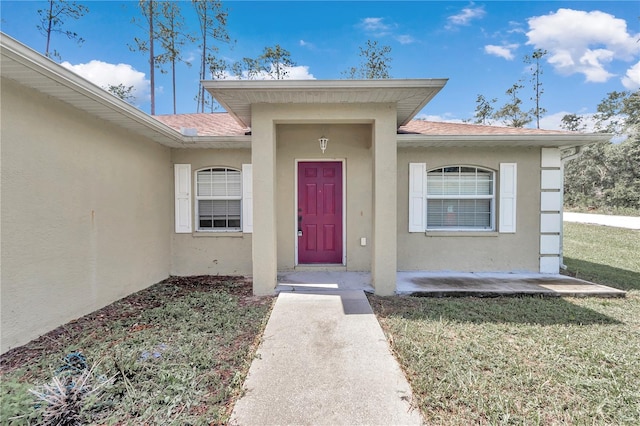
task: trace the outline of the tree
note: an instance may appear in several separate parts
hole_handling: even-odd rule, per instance
[[[134,86],[126,86],[121,83],[117,85],[110,84],[103,89],[107,90],[110,93],[119,98],[131,104],[135,98],[133,94]]]
[[[575,114],[566,114],[561,120],[560,127],[566,130],[571,131],[575,131],[577,132],[586,130],[586,126],[583,122],[583,117]]]
[[[507,126],[520,128],[531,122],[532,118],[529,112],[526,112],[521,109],[522,101],[518,96],[518,91],[525,87],[519,82],[515,84],[505,92],[508,95],[510,102],[504,105],[494,114],[494,118],[502,121]]]
[[[536,128],[540,128],[540,117],[545,114],[547,110],[540,106],[541,97],[544,92],[542,87],[541,78],[543,71],[540,61],[548,52],[542,49],[536,49],[531,56],[527,55],[524,58],[524,62],[531,65],[531,81],[534,91],[534,96],[530,99],[535,102],[535,107],[531,109],[530,113],[536,118]]]
[[[173,105],[173,113],[176,114],[176,62],[182,62],[189,66],[192,64],[182,58],[181,51],[184,46],[187,42],[193,42],[195,39],[184,30],[184,19],[181,14],[179,3],[171,1],[163,1],[161,4],[160,19],[158,22],[158,39],[164,51],[162,54],[157,56],[157,62],[161,64],[169,63],[171,67]],[[162,68],[161,72],[165,72]]]
[[[225,43],[229,43],[231,40],[226,29],[228,12],[222,8],[222,3],[217,0],[192,0],[198,19],[200,32],[199,36],[200,44],[200,81],[205,80],[207,68],[215,67],[214,63],[217,59],[214,54],[219,50],[213,43],[216,41]],[[198,93],[196,97],[198,111],[203,112],[207,103],[205,89],[200,82]]]
[[[259,59],[261,63],[260,65],[268,75],[277,80],[284,79],[288,74],[288,68],[296,65],[291,59],[290,52],[282,48],[278,43],[273,47],[265,47],[263,53]]]
[[[151,115],[155,115],[155,69],[158,65],[154,47],[157,36],[157,30],[156,26],[160,15],[160,11],[158,1],[152,0],[139,0],[138,4],[143,16],[142,26],[147,32],[146,38],[134,37],[135,46],[130,46],[131,50],[148,53],[149,72],[150,80],[150,111]]]
[[[359,48],[360,52],[361,62],[359,67],[352,67],[342,73],[347,79],[386,79],[391,78],[389,71],[391,67],[390,63],[392,59],[389,57],[391,50],[391,46],[379,46],[377,41],[367,40],[366,45]]]
[[[69,2],[62,0],[48,0],[48,8],[44,9],[38,9],[37,13],[40,15],[40,24],[36,27],[46,38],[45,56],[50,58],[52,57],[61,58],[60,54],[56,50],[50,51],[51,37],[53,33],[63,34],[72,40],[76,40],[80,45],[85,41],[75,32],[63,29],[66,19],[79,19],[90,11],[86,6],[73,2]]]
[[[488,101],[482,94],[478,94],[476,101],[476,106],[474,118],[475,118],[474,124],[481,124],[486,125],[491,118],[493,117],[495,108],[493,106],[497,101],[496,97]]]
[[[255,59],[247,57],[245,57],[240,61],[236,61],[232,66],[232,70],[234,75],[239,79],[246,79],[251,80],[255,79],[260,75],[263,70],[263,66],[261,64],[260,58]]]
[[[627,92],[610,92],[597,106],[595,130],[612,134],[616,140],[626,136],[624,141],[616,143],[602,142],[585,147],[580,157],[568,163],[565,169],[565,199],[567,204],[576,206],[602,208],[618,207],[640,209],[640,134],[638,130],[640,118],[640,92],[631,93]],[[581,119],[573,113],[563,117],[564,128],[582,130]]]

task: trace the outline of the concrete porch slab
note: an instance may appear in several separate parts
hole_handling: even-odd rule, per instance
[[[397,272],[397,295],[409,295],[425,297],[461,297],[465,296],[488,297],[529,295],[577,297],[626,297],[625,291],[558,274],[514,273],[494,273],[484,272],[472,273],[416,271]],[[374,293],[369,272],[307,271],[279,272],[276,292],[286,291],[291,292],[311,292],[345,290],[362,290],[369,293]]]
[[[397,272],[397,294],[425,297],[461,297],[465,296],[486,297],[513,296],[533,295],[563,297],[626,297],[626,292],[621,290],[558,274],[510,273],[471,273],[449,272],[428,272],[413,271],[409,272]]]

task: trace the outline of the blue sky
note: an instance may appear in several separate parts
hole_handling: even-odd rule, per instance
[[[265,47],[279,44],[289,51],[297,67],[289,71],[291,78],[340,79],[344,70],[359,64],[359,48],[369,39],[391,47],[391,77],[396,78],[449,78],[448,84],[418,116],[435,120],[458,121],[473,117],[477,94],[498,99],[497,107],[506,102],[505,91],[522,78],[526,87],[519,94],[530,109],[532,90],[523,56],[538,48],[549,51],[543,62],[543,107],[548,110],[541,127],[556,128],[565,113],[592,114],[601,100],[611,91],[636,90],[640,87],[640,9],[638,1],[392,1],[323,1],[222,1],[229,13],[227,30],[236,43],[220,46],[219,55],[232,62],[245,57],[257,58]],[[144,37],[144,30],[130,21],[140,13],[136,1],[84,1],[90,12],[77,21],[67,20],[66,28],[77,32],[86,41],[80,46],[61,35],[53,35],[52,47],[59,51],[65,65],[100,85],[124,83],[136,87],[136,106],[149,113],[147,59],[142,53],[129,51],[135,37]],[[1,1],[2,31],[37,51],[44,52],[46,38],[38,32],[38,9],[45,7],[46,1]],[[178,71],[178,113],[196,112],[197,65],[191,67],[180,65]],[[172,113],[171,83],[168,74],[156,76],[156,114]],[[198,28],[190,2],[181,2],[189,25],[194,31]],[[185,49],[185,57],[195,58],[198,49],[193,45]]]

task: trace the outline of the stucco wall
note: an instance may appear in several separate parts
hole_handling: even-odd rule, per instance
[[[372,169],[371,144],[372,130],[370,124],[334,124],[330,125],[310,124],[282,124],[276,126],[277,150],[277,210],[278,270],[292,270],[295,264],[296,216],[297,208],[295,204],[296,188],[296,160],[320,161],[325,160],[343,160],[346,179],[345,189],[346,231],[345,247],[347,256],[346,261],[347,271],[369,271],[371,267],[372,197]],[[329,138],[328,147],[324,154],[320,151],[318,139],[322,134]],[[360,245],[360,237],[367,237],[368,244],[364,247]]]
[[[171,220],[173,181],[169,149],[120,129],[70,106],[4,79],[2,83],[1,220],[1,286],[2,352],[22,344],[70,320],[86,314],[169,276]]]
[[[495,271],[516,272],[520,271],[539,272],[540,149],[532,148],[463,148],[454,149],[434,148],[407,148],[399,150],[398,159],[398,270],[459,271],[463,272],[484,271]],[[448,165],[470,165],[488,168],[496,171],[496,208],[499,209],[499,166],[501,162],[510,163],[517,162],[517,230],[516,234],[493,233],[489,236],[465,236],[464,232],[457,233],[461,236],[428,236],[423,233],[408,233],[408,166],[410,162],[425,162],[427,170]],[[496,210],[496,227],[498,215]]]
[[[251,234],[239,232],[197,232],[196,218],[192,216],[194,233],[172,233],[172,255],[171,274],[184,276],[205,274],[218,275],[252,275],[252,243]],[[198,169],[212,167],[227,167],[242,170],[242,164],[251,163],[251,153],[249,149],[236,150],[228,149],[172,149],[172,160],[174,164],[191,164],[192,178],[192,189],[191,194],[195,194],[195,181],[194,174]],[[195,210],[195,200],[192,196],[192,215]],[[174,209],[169,217],[174,218]]]

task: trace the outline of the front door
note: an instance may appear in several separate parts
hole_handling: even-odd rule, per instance
[[[342,162],[298,162],[298,212],[297,216],[298,226],[298,264],[343,264],[343,221],[342,203],[343,199],[342,176]]]

